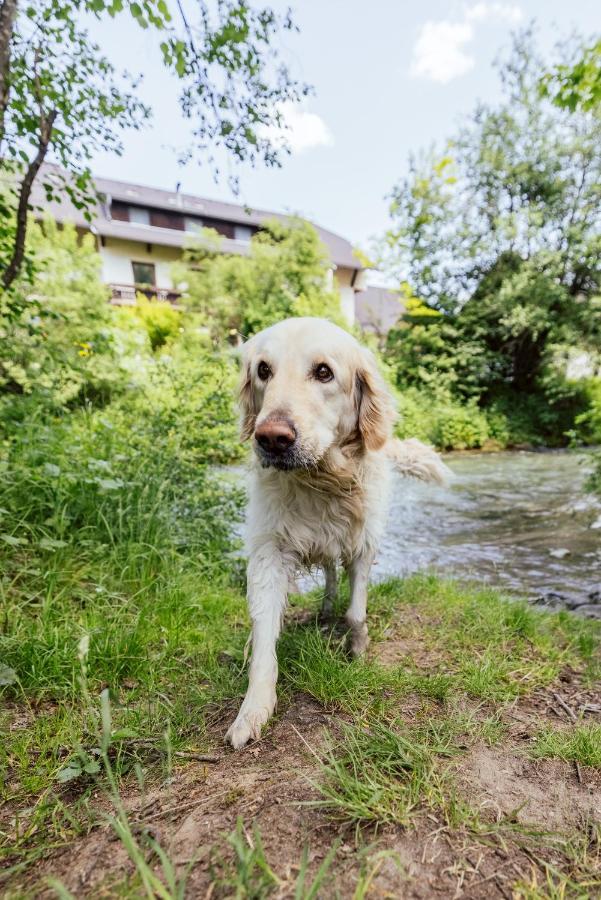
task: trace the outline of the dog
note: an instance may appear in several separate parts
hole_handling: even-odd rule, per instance
[[[329,612],[336,595],[337,565],[341,561],[349,576],[350,602],[346,615],[352,655],[363,656],[369,643],[366,616],[368,576],[386,523],[392,471],[443,485],[449,471],[433,450],[415,439],[401,441],[392,437],[395,414],[392,393],[378,370],[374,356],[350,334],[326,320],[308,317],[287,319],[253,336],[243,347],[239,396],[242,440],[253,440],[253,451],[247,520],[247,593],[252,626],[252,647],[248,688],[239,712],[225,738],[236,749],[260,737],[261,729],[273,713],[276,703],[277,660],[276,647],[288,594],[299,569],[318,566],[325,570],[324,612]]]

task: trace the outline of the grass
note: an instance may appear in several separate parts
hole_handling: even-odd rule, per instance
[[[5,591],[10,610],[0,634],[0,658],[14,675],[4,687],[3,728],[8,738],[0,747],[3,803],[15,814],[0,823],[0,862],[16,881],[52,849],[69,845],[101,824],[94,797],[111,789],[101,759],[95,699],[102,691],[111,704],[111,737],[105,754],[115,786],[156,784],[170,777],[175,752],[207,750],[216,739],[213,722],[235,707],[244,690],[243,658],[249,623],[242,592],[225,579],[209,581],[192,557],[161,547],[132,549],[131,561],[111,549],[74,551],[65,547],[47,555],[31,554]],[[331,715],[331,736],[326,748],[316,748],[322,767],[318,804],[341,828],[379,829],[384,825],[406,828],[428,809],[450,828],[488,832],[455,787],[453,769],[467,749],[479,742],[494,746],[506,740],[505,705],[553,682],[566,667],[589,685],[598,677],[599,626],[567,615],[540,613],[488,590],[469,590],[429,575],[375,585],[369,598],[376,652],[368,661],[349,661],[341,633],[316,621],[317,594],[294,599],[297,623],[285,628],[280,645],[280,714],[298,693],[311,697]],[[214,878],[236,896],[263,896],[277,888],[260,859],[259,842],[238,836],[236,844],[220,842]],[[599,728],[582,725],[565,732],[539,732],[532,752],[599,766]],[[378,662],[377,639],[393,640],[398,633],[406,649],[392,666]],[[169,898],[179,896],[183,889],[166,857],[160,869]],[[134,875],[127,884],[111,888],[115,896],[139,896],[145,881]],[[87,694],[82,691],[80,645],[86,639]],[[309,896],[316,872],[305,870],[301,896]],[[425,667],[414,660],[412,645],[430,660]],[[365,885],[374,875],[369,864],[363,875]]]
[[[536,758],[556,758],[566,761],[576,762],[582,765],[601,769],[601,725],[595,724],[580,724],[572,727],[565,731],[549,728],[542,730],[537,734],[531,752],[532,756]]]

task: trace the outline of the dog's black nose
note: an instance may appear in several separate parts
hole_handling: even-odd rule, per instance
[[[291,423],[283,419],[267,419],[255,429],[255,437],[260,447],[265,451],[274,455],[279,455],[283,454],[292,447],[296,439],[296,432]]]

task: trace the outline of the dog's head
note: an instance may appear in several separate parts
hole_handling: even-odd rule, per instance
[[[243,439],[253,439],[254,448],[262,464],[284,470],[316,467],[333,450],[345,450],[348,454],[380,449],[390,437],[395,414],[391,394],[378,371],[373,355],[345,331],[325,320],[314,318],[287,319],[257,334],[244,345],[240,398]]]

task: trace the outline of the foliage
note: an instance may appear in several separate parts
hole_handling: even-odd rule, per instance
[[[587,484],[589,489],[601,496],[601,452],[594,455],[594,467],[593,471],[589,477]]]
[[[125,314],[130,313],[140,321],[146,330],[152,349],[157,350],[175,338],[182,329],[182,317],[181,312],[168,303],[149,300],[144,294],[138,293],[135,306],[130,309],[124,310]]]
[[[399,392],[398,399],[399,421],[395,430],[401,438],[416,437],[443,449],[467,449],[480,448],[492,439],[503,445],[506,443],[497,423],[497,430],[491,427],[486,414],[472,401],[462,402],[453,397],[447,390],[434,393],[410,387]]]
[[[184,265],[176,268],[176,281],[187,283],[186,302],[189,310],[197,313],[216,339],[221,340],[231,331],[247,336],[284,318],[291,316],[316,315],[329,318],[340,323],[342,319],[338,295],[328,284],[329,261],[314,227],[300,219],[287,225],[275,220],[266,223],[251,239],[247,256],[219,253],[216,238],[201,241],[185,250]]]
[[[41,225],[32,225],[29,244],[37,262],[37,273],[32,287],[23,286],[23,300],[18,310],[11,304],[0,306],[0,408],[11,408],[13,395],[35,395],[36,403],[47,408],[56,408],[93,399],[104,403],[113,391],[121,389],[128,376],[123,352],[128,351],[132,356],[147,349],[147,340],[142,328],[128,333],[117,328],[108,301],[108,293],[100,278],[100,260],[91,234],[80,239],[72,224],[60,229],[49,219]]]
[[[584,48],[581,57],[571,64],[564,64],[556,66],[551,72],[546,74],[541,81],[541,93],[545,96],[549,96],[557,106],[573,111],[577,109],[586,110],[595,110],[601,105],[601,39],[596,42],[588,47]]]
[[[0,8],[0,165],[5,186],[0,201],[0,267],[4,289],[10,289],[24,264],[28,211],[33,183],[39,173],[47,200],[65,194],[89,219],[96,199],[89,162],[98,150],[121,153],[120,131],[143,126],[151,112],[135,95],[136,81],[127,75],[119,75],[84,26],[86,21],[129,12],[141,27],[159,32],[158,61],[179,81],[181,114],[190,123],[190,143],[182,158],[199,157],[218,171],[212,149],[221,146],[233,160],[278,165],[287,147],[286,138],[274,142],[273,135],[285,129],[284,109],[307,93],[308,87],[293,80],[277,49],[277,35],[295,28],[289,12],[279,15],[268,7],[255,7],[242,0],[196,3],[195,18],[189,18],[182,5],[161,0],[42,0],[36,4],[19,5],[17,0],[5,0]],[[44,161],[58,162],[63,170],[42,169]]]
[[[512,56],[500,71],[506,98],[496,109],[481,105],[440,157],[434,153],[411,160],[409,176],[394,189],[391,207],[392,224],[383,243],[383,262],[401,278],[408,278],[411,288],[424,304],[443,315],[428,318],[411,314],[389,336],[386,357],[397,370],[397,384],[449,390],[461,400],[475,399],[484,409],[513,402],[520,408],[533,397],[539,398],[542,433],[557,440],[575,427],[575,418],[586,412],[585,388],[569,381],[567,361],[574,350],[587,356],[590,370],[599,369],[601,340],[601,155],[601,120],[597,114],[567,114],[541,98],[538,88],[542,63],[536,56],[530,34],[517,37]]]

